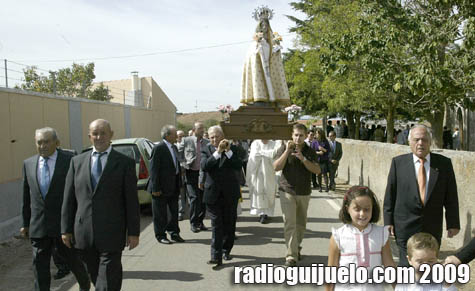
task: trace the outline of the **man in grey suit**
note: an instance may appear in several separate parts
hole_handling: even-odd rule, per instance
[[[134,160],[113,149],[110,144],[113,132],[108,121],[99,119],[92,122],[89,126],[89,137],[93,147],[92,151],[88,151],[73,158],[67,175],[63,201],[61,222],[62,238],[67,247],[79,249],[81,259],[86,263],[88,271],[96,291],[105,291],[120,290],[122,282],[122,269],[121,258],[123,249],[127,244],[131,250],[139,244],[140,224],[139,206],[137,192],[137,180]]]
[[[25,237],[30,237],[33,253],[33,269],[35,277],[35,290],[50,290],[50,262],[52,253],[55,252],[59,259],[65,262],[73,272],[79,283],[81,290],[89,290],[90,282],[85,268],[74,250],[66,248],[61,240],[60,221],[66,175],[73,153],[57,149],[59,142],[56,131],[52,128],[47,127],[36,130],[35,139],[38,154],[26,159],[23,166],[23,196],[22,215],[23,221],[20,233]]]
[[[192,232],[196,233],[202,230],[207,230],[203,223],[206,212],[206,207],[203,201],[203,173],[200,169],[201,159],[201,149],[209,143],[208,139],[203,138],[204,130],[204,125],[200,122],[195,122],[193,130],[194,134],[183,139],[182,143],[179,144],[178,149],[179,153],[183,154],[185,159],[183,165],[186,170],[185,174],[187,191],[189,197],[190,209],[190,223]]]
[[[340,159],[341,159],[343,154],[342,147],[341,143],[335,140],[336,138],[336,134],[333,130],[329,134],[330,141],[329,141],[331,152],[330,150],[330,155],[329,157],[330,161],[329,166],[330,164],[330,189],[334,191],[336,187],[335,178],[336,173],[338,168]]]

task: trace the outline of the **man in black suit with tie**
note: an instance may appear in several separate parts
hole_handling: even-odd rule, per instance
[[[431,135],[428,128],[423,125],[417,125],[410,130],[409,137],[409,144],[413,153],[403,155],[393,158],[388,178],[383,210],[385,225],[389,225],[390,233],[395,236],[400,253],[400,266],[408,266],[406,245],[409,238],[414,234],[420,232],[426,232],[432,234],[441,245],[443,214],[444,207],[447,230],[447,235],[450,239],[460,231],[459,210],[457,188],[455,176],[450,159],[438,154],[430,153]]]
[[[62,238],[67,247],[79,249],[81,259],[86,263],[88,271],[96,291],[103,291],[120,290],[122,283],[122,269],[121,258],[123,249],[127,244],[131,250],[139,244],[140,224],[139,206],[137,192],[137,181],[135,165],[135,161],[113,149],[110,144],[113,132],[108,121],[99,119],[92,122],[89,126],[89,137],[93,147],[92,151],[88,151],[73,158],[67,175],[63,201],[61,222]]]
[[[330,189],[334,191],[336,187],[335,178],[336,173],[338,169],[340,159],[341,159],[343,154],[342,147],[342,146],[340,142],[336,141],[336,134],[333,130],[329,133],[329,137],[330,141],[329,142],[331,151],[330,152],[329,158],[330,164],[329,162],[330,168]]]
[[[65,262],[73,272],[82,290],[89,290],[90,282],[85,268],[74,250],[66,248],[61,239],[60,221],[66,175],[73,153],[57,149],[59,142],[56,131],[52,128],[48,127],[36,130],[35,138],[38,154],[24,161],[23,170],[23,196],[22,215],[23,221],[20,233],[25,237],[30,237],[33,251],[33,267],[35,278],[35,290],[50,290],[50,262],[52,253],[55,251],[60,260]]]
[[[177,137],[176,127],[169,125],[165,125],[161,131],[162,141],[153,148],[150,166],[151,168],[147,189],[152,195],[152,205],[154,229],[155,235],[158,241],[163,244],[171,244],[166,235],[166,231],[168,231],[173,242],[184,242],[184,239],[179,236],[180,231],[178,223],[178,200],[181,182],[180,164],[178,158],[178,151],[175,145]]]
[[[213,269],[218,269],[222,264],[222,259],[227,260],[232,260],[230,253],[234,244],[237,213],[237,205],[240,194],[240,189],[239,182],[237,178],[236,171],[240,171],[242,167],[242,160],[239,158],[237,146],[231,145],[231,142],[225,139],[222,129],[218,126],[211,126],[208,131],[210,143],[205,146],[201,149],[201,168],[205,175],[204,196],[204,201],[211,219],[212,230],[211,253],[211,259],[208,264],[213,265]]]

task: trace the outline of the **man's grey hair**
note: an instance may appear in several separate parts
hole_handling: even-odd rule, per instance
[[[161,131],[161,135],[162,139],[164,139],[171,134],[172,131],[175,130],[175,126],[171,125],[166,125],[162,127]]]
[[[203,122],[199,121],[196,121],[193,126],[193,130],[194,130],[200,125],[204,126]]]
[[[50,133],[52,136],[54,140],[58,140],[58,135],[55,129],[54,129],[50,127],[43,127],[45,128],[36,129],[35,133],[35,137],[39,134],[43,134]]]
[[[221,134],[223,137],[224,135],[224,133],[222,129],[219,125],[213,125],[215,126],[211,126],[208,130],[208,134],[212,132],[217,132]]]
[[[408,140],[411,141],[411,138],[413,130],[417,128],[424,128],[426,131],[427,135],[429,138],[429,143],[433,142],[432,141],[432,133],[430,129],[430,128],[425,125],[421,124],[416,124],[418,125],[414,125],[410,130],[408,136]]]

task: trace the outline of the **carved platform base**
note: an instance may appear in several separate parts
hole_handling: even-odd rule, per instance
[[[292,129],[293,123],[288,123],[288,115],[272,105],[259,106],[253,105],[249,105],[245,106],[240,106],[238,110],[231,112],[228,121],[221,121],[220,124],[227,139],[269,139],[276,140],[280,139],[287,140],[291,138]]]

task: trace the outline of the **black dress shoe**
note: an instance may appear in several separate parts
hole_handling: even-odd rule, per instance
[[[269,219],[268,220],[268,216],[266,215],[261,215],[260,218],[259,222],[262,224],[267,224]]]
[[[166,244],[172,244],[172,242],[166,238],[159,238],[158,241],[159,243]]]
[[[287,261],[286,259],[285,266],[288,267],[295,267],[296,265],[296,261],[292,259],[288,259]]]
[[[200,232],[200,228],[192,225],[191,227],[191,231],[194,233],[196,233]]]
[[[171,236],[171,241],[179,243],[182,243],[186,241],[182,238],[177,234],[178,235],[175,235]]]
[[[223,253],[223,260],[228,261],[232,260],[233,257],[228,253]]]
[[[212,269],[214,270],[218,270],[222,265],[222,261],[220,260],[210,260],[207,263],[208,265],[212,265]]]
[[[201,231],[206,231],[209,229],[203,224],[201,224],[199,228]]]
[[[63,278],[69,274],[70,274],[70,270],[58,270],[58,272],[53,276],[54,280],[58,280]]]

